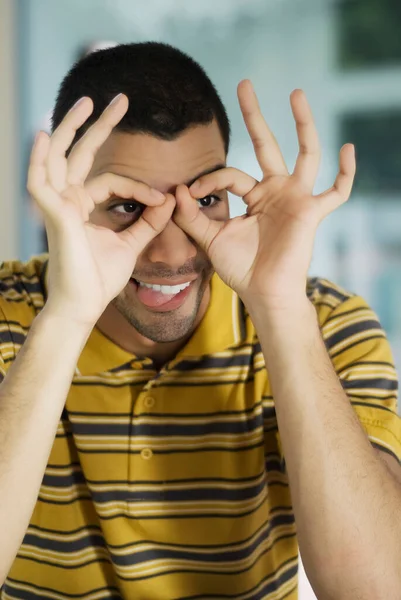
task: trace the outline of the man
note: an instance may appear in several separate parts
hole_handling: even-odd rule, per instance
[[[340,170],[332,189],[317,197],[311,195],[320,159],[317,136],[306,98],[299,89],[290,96],[301,150],[293,174],[289,175],[279,148],[262,116],[250,81],[239,83],[239,102],[262,172],[261,182],[226,165],[230,128],[221,100],[201,67],[179,51],[160,43],[124,45],[92,54],[75,65],[62,84],[54,110],[54,135],[39,134],[33,147],[27,186],[43,213],[49,240],[49,255],[26,263],[4,263],[1,272],[1,308],[0,467],[1,570],[2,598],[112,598],[147,599],[219,598],[296,598],[298,541],[310,580],[319,598],[397,598],[399,593],[399,486],[400,426],[395,412],[396,378],[388,344],[374,314],[362,299],[318,278],[306,281],[315,232],[321,219],[345,201],[350,193],[355,169],[354,148],[348,144],[340,151]],[[245,200],[247,215],[229,220],[227,189]]]

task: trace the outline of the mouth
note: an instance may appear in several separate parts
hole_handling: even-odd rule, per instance
[[[179,308],[183,304],[190,293],[196,279],[189,281],[185,281],[172,285],[168,285],[164,283],[149,283],[130,278],[130,284],[138,300],[147,308],[157,312],[167,312]]]

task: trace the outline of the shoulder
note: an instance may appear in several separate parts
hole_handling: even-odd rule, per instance
[[[319,322],[322,328],[327,323],[336,319],[337,322],[348,322],[356,320],[373,320],[377,322],[378,318],[370,306],[362,297],[355,293],[348,291],[329,280],[323,278],[316,277],[308,279],[307,287],[307,294],[317,313]]]
[[[327,279],[319,277],[310,277],[307,282],[307,294],[310,300],[315,307],[319,315],[325,315],[330,313],[341,305],[358,296],[354,293],[346,290],[340,286]]]
[[[393,360],[391,350],[384,331],[375,312],[361,296],[345,290],[339,286],[325,279],[319,278],[313,278],[308,281],[308,295],[316,310],[324,341],[331,357],[335,364],[348,365],[355,361],[367,360],[392,366]]]
[[[0,266],[0,313],[2,313],[2,318],[11,321],[22,321],[28,325],[43,307],[46,299],[46,294],[45,279],[48,260],[48,254],[32,258],[29,262],[13,261],[3,262]]]

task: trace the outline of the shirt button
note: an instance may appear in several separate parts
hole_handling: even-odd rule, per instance
[[[141,457],[146,460],[148,460],[152,458],[153,454],[152,450],[149,448],[143,448],[141,452]]]
[[[150,408],[154,407],[155,403],[155,399],[154,398],[150,396],[146,396],[144,399],[144,405],[145,407],[150,409]]]

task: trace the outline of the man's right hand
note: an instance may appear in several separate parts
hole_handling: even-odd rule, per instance
[[[85,122],[93,111],[93,104],[90,98],[84,97],[69,111],[51,137],[42,131],[38,134],[32,152],[28,175],[28,190],[38,205],[44,217],[49,243],[49,293],[47,306],[53,313],[89,326],[93,326],[107,306],[123,289],[132,275],[138,256],[150,241],[164,229],[170,219],[175,206],[175,197],[170,194],[164,195],[142,183],[110,173],[105,173],[86,181],[92,167],[96,152],[128,110],[128,98],[121,94],[114,99],[98,119],[75,145],[66,159],[66,153],[74,139],[76,132]],[[90,215],[96,205],[106,201],[112,196],[125,199],[133,199],[147,206],[137,221],[123,231],[117,232],[90,223]]]

